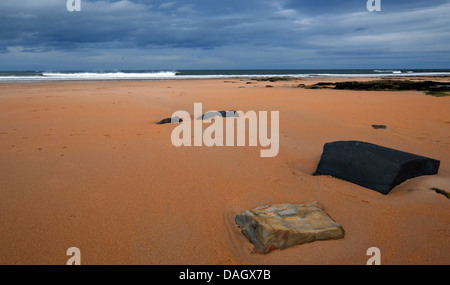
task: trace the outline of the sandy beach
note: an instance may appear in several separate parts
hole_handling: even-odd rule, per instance
[[[359,91],[294,88],[299,84],[310,85],[319,82],[351,81],[356,79],[312,78],[293,81],[258,82],[245,79],[7,83],[0,84],[0,264],[65,264],[68,258],[65,251],[72,246],[81,249],[81,264],[359,264],[366,265],[368,247],[378,247],[381,251],[381,264],[450,264],[450,200],[430,189],[434,187],[450,191],[450,97],[433,97],[418,91]],[[416,177],[396,187],[387,195],[329,176],[311,176],[318,164],[325,143],[341,140],[360,140],[440,160],[438,175]],[[171,134],[176,124],[156,125],[157,121],[171,116],[175,111],[184,110],[192,113],[196,102],[203,104],[203,110],[280,111],[280,147],[278,155],[272,158],[260,158],[261,147],[174,147],[171,142]],[[234,221],[235,215],[258,206],[281,203],[309,203],[317,200],[332,218],[345,229],[345,237],[339,240],[319,241],[272,252],[266,255],[251,254],[253,246],[242,234]],[[387,129],[373,129],[372,124],[386,125]],[[450,77],[432,79],[450,83]]]

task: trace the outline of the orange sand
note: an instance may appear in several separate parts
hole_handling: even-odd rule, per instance
[[[365,264],[368,259],[366,252],[369,247],[378,247],[381,251],[381,264],[450,264],[450,202],[446,197],[428,189],[435,186],[450,192],[450,97],[437,98],[418,92],[367,92],[289,88],[300,83],[311,84],[321,81],[333,82],[337,79],[311,79],[286,82],[245,84],[248,80],[207,80],[31,83],[25,84],[0,84],[0,264],[66,264],[66,249],[77,246],[81,251],[81,264]],[[385,196],[371,190],[334,178],[311,176],[318,164],[324,143],[339,140],[361,140],[441,160],[439,175],[418,177],[401,184]],[[169,138],[175,125],[155,125],[158,120],[171,116],[174,111],[183,110],[193,113],[193,102],[203,102],[203,110],[280,111],[280,152],[276,158],[260,158],[260,147],[173,147]],[[275,203],[307,203],[317,200],[335,221],[342,225],[346,233],[345,239],[310,243],[265,255],[250,254],[253,247],[234,224],[234,216],[244,210]],[[371,124],[386,124],[387,130],[374,130]],[[264,88],[268,83],[276,88]]]

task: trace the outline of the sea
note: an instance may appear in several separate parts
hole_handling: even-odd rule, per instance
[[[295,70],[270,69],[268,70],[96,70],[84,71],[80,70],[76,71],[0,71],[0,83],[13,82],[35,82],[58,81],[87,81],[128,80],[153,80],[196,79],[222,79],[241,78],[246,79],[255,78],[280,77],[307,78],[318,78],[322,77],[333,78],[392,77],[436,76],[450,76],[450,70],[434,69],[426,70],[379,69],[371,69],[319,70],[305,70],[301,69]]]

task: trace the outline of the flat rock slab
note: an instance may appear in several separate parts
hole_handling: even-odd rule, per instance
[[[437,174],[440,165],[440,161],[433,159],[364,142],[356,141],[339,141],[325,144],[321,158],[315,174],[318,175],[328,175],[348,181],[376,191],[386,195],[394,187],[409,179],[419,176]]]
[[[240,227],[242,232],[255,247],[253,251],[266,254],[275,249],[282,250],[293,246],[318,240],[339,239],[344,237],[344,231],[342,226],[333,221],[317,202],[309,204],[279,204],[259,207],[249,211],[247,210],[235,217],[236,224]]]

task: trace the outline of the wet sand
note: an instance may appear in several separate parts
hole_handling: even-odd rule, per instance
[[[437,98],[415,91],[389,92],[291,88],[295,85],[354,80],[317,78],[286,82],[255,82],[246,85],[247,79],[154,81],[20,83],[0,84],[0,264],[66,264],[66,249],[77,246],[81,251],[81,264],[365,264],[369,258],[365,253],[370,246],[381,249],[381,264],[450,264],[450,201],[444,196],[429,189],[435,187],[450,191],[450,97]],[[386,197],[374,191],[331,177],[311,175],[317,167],[324,143],[339,140],[360,140],[441,160],[439,175],[417,177],[397,186]],[[194,102],[203,102],[203,110],[280,111],[280,148],[278,156],[271,158],[260,158],[261,147],[174,147],[170,141],[174,124],[160,125],[154,124],[178,110],[185,110],[193,114]],[[245,210],[264,205],[282,203],[308,203],[317,200],[335,221],[342,225],[345,231],[345,239],[309,243],[266,255],[250,254],[253,246],[240,232],[233,217]],[[386,125],[387,129],[373,130],[372,124]],[[435,78],[441,82],[450,78]]]

